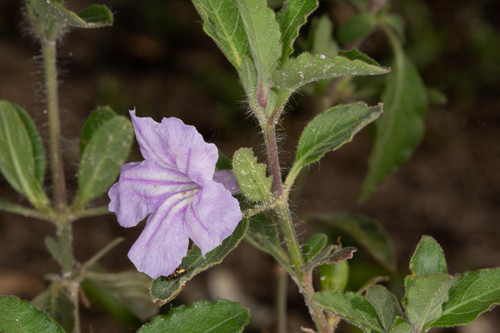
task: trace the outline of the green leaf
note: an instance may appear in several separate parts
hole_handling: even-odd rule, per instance
[[[43,312],[38,310],[28,302],[12,296],[0,297],[0,331],[4,333],[34,332],[41,333],[65,333],[56,322],[51,319]]]
[[[446,262],[443,250],[437,242],[431,236],[423,236],[416,248],[415,251],[410,260],[410,269],[414,277],[417,277],[432,274],[447,274]]]
[[[221,262],[228,254],[232,250],[237,246],[247,230],[248,223],[244,218],[239,224],[231,236],[225,239],[220,246],[206,254],[204,259],[199,248],[194,246],[182,260],[180,267],[186,270],[180,276],[173,278],[159,278],[153,281],[151,289],[151,295],[154,301],[163,304],[167,303],[175,298],[181,291],[184,287],[186,283],[199,273]]]
[[[267,0],[237,0],[237,5],[249,43],[251,52],[259,80],[258,84],[265,88],[270,87],[272,74],[277,66],[279,58],[281,55],[280,28],[275,18],[274,12],[267,6]]]
[[[393,333],[411,333],[411,327],[407,321],[406,320],[406,319],[399,317],[397,317],[392,328],[390,332]]]
[[[349,281],[349,264],[347,260],[344,260],[337,263],[326,264],[319,266],[319,277],[321,289],[325,291],[329,290],[334,291],[343,291],[347,285]]]
[[[152,302],[149,294],[149,290],[151,283],[151,279],[144,274],[136,272],[108,273],[104,272],[88,271],[85,276],[86,278],[86,287],[103,289],[105,292],[110,294],[138,318],[142,321],[144,321],[154,316],[158,311],[158,306]],[[89,282],[96,286],[89,286]]]
[[[312,299],[312,303],[317,306],[326,311],[328,311],[354,325],[360,328],[365,332],[370,332],[370,330],[377,332],[385,332],[383,327],[378,318],[376,311],[372,305],[360,295],[353,293],[348,293],[329,291],[315,293]]]
[[[281,33],[281,39],[283,46],[280,62],[284,64],[288,58],[293,52],[293,44],[299,34],[300,29],[307,21],[308,16],[318,7],[318,0],[286,0],[283,5],[282,9],[276,14],[276,20],[278,21]]]
[[[396,262],[390,240],[380,223],[365,216],[360,215],[356,215],[336,213],[318,213],[311,216],[311,217],[343,231],[351,236],[356,241],[368,250],[374,258],[390,270],[394,270]]]
[[[455,285],[449,290],[449,300],[443,305],[443,309],[441,317],[426,327],[449,327],[469,324],[476,320],[478,316],[492,307],[500,304],[500,267],[493,269],[487,269],[464,273],[464,274],[457,278]]]
[[[313,19],[310,32],[308,38],[309,48],[313,54],[323,54],[330,57],[335,57],[339,51],[338,46],[332,36],[333,30],[333,24],[329,18],[327,14],[323,14],[321,17]]]
[[[42,141],[35,124],[27,112],[18,106],[14,104],[13,105],[21,119],[27,131],[31,144],[33,150],[33,154],[35,166],[35,175],[39,183],[42,184],[44,183],[44,179],[46,167],[45,151],[43,146]]]
[[[327,235],[320,233],[313,235],[310,239],[305,245],[302,250],[305,262],[307,262],[314,258],[324,249],[327,244],[328,239]]]
[[[218,157],[219,155],[216,165],[216,170],[232,169],[232,163],[230,159],[220,150],[218,150]]]
[[[240,74],[240,78],[244,89],[248,99],[251,106],[255,106],[259,104],[257,104],[256,92],[258,77],[254,64],[250,56],[242,56],[242,62]]]
[[[407,298],[406,312],[408,320],[413,330],[419,332],[423,331],[427,323],[431,323],[442,316],[442,304],[448,301],[448,292],[455,282],[455,279],[446,274],[435,274],[431,275],[421,276],[415,279],[414,283],[407,289],[406,300]]]
[[[82,132],[80,138],[80,158],[81,158],[86,147],[88,143],[92,137],[99,127],[109,120],[115,117],[116,115],[110,107],[105,106],[103,107],[99,107],[93,111],[85,123],[83,127]]]
[[[343,43],[351,43],[362,39],[369,35],[373,30],[377,24],[377,20],[373,13],[365,12],[367,13],[362,13],[353,17],[339,27],[337,38]]]
[[[38,310],[43,311],[52,318],[67,332],[72,332],[74,325],[74,315],[73,317],[74,306],[70,299],[65,294],[62,287],[61,281],[53,281],[49,287],[49,288],[35,298],[32,303]]]
[[[242,57],[245,55],[250,55],[250,49],[243,25],[238,9],[236,0],[192,0],[193,3],[204,22],[203,26],[204,30],[217,44],[228,59],[240,73],[242,66]]]
[[[92,199],[104,193],[113,183],[120,172],[120,168],[127,158],[133,139],[133,130],[131,122],[126,117],[118,116],[109,120],[99,127],[92,137],[84,151],[83,155],[81,159],[78,174],[79,191],[74,203],[76,207],[83,208]]]
[[[401,316],[402,315],[400,307],[395,295],[393,294],[383,286],[379,285],[373,285],[367,289],[365,296],[364,296],[367,301],[373,306],[377,313],[380,321],[381,322],[385,332],[390,332],[391,328],[392,328],[397,316]]]
[[[113,17],[111,12],[106,6],[98,5],[91,5],[78,14],[80,18],[84,20],[84,21],[91,26],[86,27],[101,27],[113,24]]]
[[[352,140],[353,136],[369,123],[373,121],[382,113],[382,106],[369,107],[364,103],[353,103],[355,104],[336,106],[326,111],[317,116],[307,125],[302,134],[299,141],[295,162],[289,174],[296,176],[294,173],[300,171],[304,166],[317,161],[328,152],[335,150],[344,144]]]
[[[53,258],[61,265],[62,265],[62,260],[61,256],[62,250],[61,250],[59,242],[54,238],[50,236],[46,236],[44,239],[44,244],[45,242],[46,247]]]
[[[368,57],[366,56],[361,60],[358,51],[356,57],[351,59],[351,53],[346,53],[332,58],[325,55],[313,55],[309,53],[304,53],[295,58],[289,59],[281,69],[277,70],[273,76],[275,86],[285,95],[289,95],[300,87],[308,83],[324,79],[352,75],[370,75],[385,74],[389,72],[387,69],[381,67],[372,60],[367,62]]]
[[[38,208],[48,204],[48,199],[42,189],[41,184],[37,179],[35,167],[34,155],[30,137],[16,106],[6,101],[0,101],[0,171],[12,187],[17,191],[25,195],[34,206]]]
[[[409,158],[419,143],[423,135],[423,122],[427,106],[427,97],[425,87],[415,67],[400,50],[396,52],[396,56],[391,73],[387,78],[387,83],[382,98],[384,105],[384,114],[376,124],[376,136],[373,151],[369,160],[369,171],[363,183],[360,200],[365,200],[384,179],[389,175],[401,164]]]
[[[290,260],[288,256],[281,246],[281,243],[276,226],[272,219],[262,213],[261,214],[255,215],[250,218],[248,229],[246,235],[246,240],[257,248],[273,256],[282,266],[290,268],[291,267]]]
[[[151,321],[140,328],[136,333],[152,333],[165,332],[188,333],[217,332],[229,332],[233,333],[242,332],[249,320],[249,311],[238,303],[220,299],[212,303],[205,301],[199,301],[188,306],[184,306],[171,310],[168,315],[158,316]]]
[[[258,163],[251,148],[241,148],[235,152],[233,158],[233,170],[241,190],[246,197],[247,198],[252,201],[265,201],[269,200],[271,188],[272,178],[270,177],[266,177],[266,164]]]

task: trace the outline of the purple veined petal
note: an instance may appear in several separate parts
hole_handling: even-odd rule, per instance
[[[152,160],[158,164],[167,168],[177,169],[176,162],[174,156],[170,153],[168,149],[164,149],[165,146],[157,130],[160,124],[149,117],[137,117],[135,109],[129,111],[134,128],[135,135],[140,147],[141,153],[144,158]]]
[[[136,225],[154,210],[158,207],[168,198],[178,193],[199,189],[199,185],[195,183],[185,175],[177,171],[161,167],[151,160],[144,160],[146,161],[129,163],[122,166],[119,181],[112,186],[109,191],[109,196],[111,200],[109,206],[109,210],[116,213],[119,224],[125,227],[131,227]]]
[[[224,185],[224,187],[234,195],[240,193],[241,191],[233,170],[229,169],[225,169],[223,170],[216,170],[214,174],[213,180]]]
[[[178,170],[185,173],[195,182],[201,185],[207,181],[212,180],[216,163],[218,159],[218,151],[215,145],[206,143],[201,135],[194,126],[186,125],[179,119],[173,117],[169,118],[164,118],[157,130],[163,142],[165,149],[170,155],[174,156]]]
[[[224,239],[231,235],[241,219],[242,215],[238,202],[222,184],[213,181],[205,184],[195,195],[192,203],[188,208],[186,212],[186,230],[189,236],[200,249],[203,256],[208,252],[221,244]]]
[[[160,276],[168,276],[179,266],[183,258],[187,253],[189,243],[189,239],[185,229],[185,219],[186,209],[192,201],[192,197],[195,191],[191,191],[188,195],[176,195],[171,197],[167,200],[154,212],[150,216],[143,231],[129,251],[128,256],[136,267],[138,271],[143,272],[154,279]]]

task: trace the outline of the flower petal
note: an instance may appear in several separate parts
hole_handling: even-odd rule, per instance
[[[242,214],[238,202],[222,184],[213,181],[205,184],[195,196],[192,203],[188,208],[186,212],[186,230],[188,235],[201,250],[203,256],[210,251],[222,243],[223,240],[232,234],[238,223],[242,218]]]
[[[149,218],[143,231],[129,251],[128,256],[138,270],[145,273],[153,279],[162,276],[167,276],[174,272],[176,268],[180,265],[182,259],[187,253],[189,241],[183,222],[185,218],[186,208],[192,200],[178,196],[174,196],[164,202]]]
[[[122,166],[119,181],[112,186],[109,191],[109,196],[111,199],[109,206],[109,210],[116,213],[118,221],[122,226],[127,227],[134,226],[160,205],[169,197],[175,194],[200,188],[186,176],[179,172],[161,167],[152,160],[146,160],[142,162],[129,163]]]
[[[169,118],[164,118],[157,130],[163,142],[163,149],[175,158],[175,162],[178,170],[186,174],[195,182],[201,185],[207,181],[212,180],[216,163],[218,159],[218,151],[215,145],[206,143],[201,135],[194,126],[186,125],[179,119],[173,117]]]
[[[233,170],[229,169],[225,169],[223,170],[216,170],[214,174],[213,180],[219,183],[223,184],[226,189],[231,192],[232,195],[240,193],[241,191]]]

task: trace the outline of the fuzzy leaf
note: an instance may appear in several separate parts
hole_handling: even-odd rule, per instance
[[[51,319],[43,312],[38,310],[28,302],[12,296],[5,297],[0,297],[0,331],[6,333],[32,332],[43,333],[65,333],[56,322]]]
[[[320,233],[313,235],[310,239],[305,245],[302,250],[305,262],[307,262],[314,258],[324,249],[327,244],[328,237],[324,234]]]
[[[237,246],[247,230],[248,223],[246,219],[243,219],[236,228],[232,235],[225,239],[221,245],[206,254],[205,259],[201,254],[199,247],[194,246],[183,259],[180,268],[186,269],[183,273],[175,277],[161,277],[154,280],[151,289],[151,295],[154,301],[163,304],[167,303],[174,299],[182,290],[187,282],[199,273],[204,271],[213,266],[220,263],[228,254],[232,250]]]
[[[173,309],[166,315],[158,316],[151,321],[140,328],[136,333],[152,333],[165,332],[188,333],[221,332],[229,332],[233,333],[242,332],[249,320],[249,311],[238,303],[220,299],[212,303],[205,301],[199,301],[188,306],[183,306]]]
[[[43,311],[57,322],[67,332],[72,332],[74,325],[74,319],[73,312],[74,306],[70,299],[65,294],[63,291],[62,286],[60,281],[54,281],[49,287],[49,288],[35,298],[32,303],[38,310]]]
[[[369,160],[369,171],[363,183],[360,200],[365,200],[384,179],[389,175],[401,164],[409,158],[419,143],[423,135],[423,122],[427,106],[427,97],[425,87],[416,68],[400,50],[396,55],[391,74],[387,78],[387,83],[382,98],[384,106],[384,114],[376,124],[376,136],[373,151]]]
[[[93,111],[85,123],[83,127],[82,132],[80,138],[80,159],[82,156],[85,148],[92,137],[99,127],[109,120],[115,117],[116,115],[111,108],[106,106],[100,107]]]
[[[237,0],[237,5],[249,43],[252,56],[259,79],[259,84],[263,84],[263,86],[270,86],[270,81],[273,73],[278,64],[278,61],[281,54],[280,28],[275,18],[274,12],[267,6],[267,0]]]
[[[406,300],[407,298],[406,312],[408,320],[413,330],[417,332],[422,332],[427,323],[431,323],[441,317],[443,304],[448,301],[448,292],[455,282],[455,279],[446,274],[435,274],[431,275],[421,276],[415,279],[414,283],[407,289]]]
[[[82,208],[92,199],[104,193],[113,183],[120,172],[120,168],[128,156],[133,139],[133,129],[130,120],[122,116],[118,116],[107,121],[97,129],[85,149],[79,165],[78,178],[79,189],[77,197],[75,199],[75,206]]]
[[[313,294],[312,303],[324,310],[328,311],[354,325],[360,328],[365,332],[385,332],[383,327],[378,318],[376,311],[372,305],[360,295],[353,293],[346,293],[340,292],[327,291]]]
[[[205,32],[213,39],[236,69],[240,72],[242,68],[242,57],[245,55],[250,55],[250,49],[241,18],[238,9],[236,0],[193,0],[193,3],[204,22],[203,27]]]
[[[299,141],[295,162],[293,168],[301,169],[308,164],[318,161],[326,153],[337,149],[344,144],[352,140],[353,136],[368,124],[373,121],[382,113],[382,106],[369,107],[364,103],[353,103],[355,104],[336,106],[326,111],[317,116],[307,125],[302,134]]]
[[[272,179],[271,177],[266,177],[266,164],[258,163],[252,149],[248,148],[241,148],[235,152],[233,158],[233,169],[237,180],[244,195],[251,201],[265,201],[269,199],[271,187]]]
[[[390,332],[391,328],[392,328],[397,316],[401,316],[402,315],[400,307],[397,299],[395,295],[393,294],[383,286],[379,285],[373,285],[366,290],[365,299],[373,306],[377,313],[380,321],[384,329],[384,332]]]
[[[406,319],[399,317],[397,317],[392,328],[390,332],[393,333],[411,333],[411,328],[409,324],[406,320]]]
[[[347,233],[356,241],[368,250],[373,257],[390,270],[395,270],[395,258],[390,241],[389,237],[378,222],[361,215],[354,215],[335,213],[320,213],[312,215],[313,218],[339,229]]]
[[[443,250],[437,242],[431,236],[423,236],[416,248],[415,251],[410,260],[410,269],[414,277],[417,277],[432,274],[447,274],[446,262]]]
[[[318,7],[318,0],[286,0],[283,5],[282,9],[277,13],[276,18],[279,24],[281,33],[281,39],[283,46],[280,62],[284,64],[288,58],[293,52],[293,44],[299,34],[300,29],[307,21],[308,16]]]
[[[443,309],[441,317],[425,327],[449,327],[469,324],[476,320],[478,316],[492,307],[500,304],[500,267],[493,269],[487,269],[464,273],[457,280],[454,286],[449,290],[449,300],[443,305]]]

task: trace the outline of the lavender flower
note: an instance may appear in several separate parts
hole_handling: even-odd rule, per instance
[[[144,161],[128,163],[122,166],[119,181],[112,186],[109,191],[110,202],[109,210],[115,212],[120,225],[124,227],[133,227],[150,214],[145,227],[127,255],[138,269],[153,278],[169,275],[179,266],[188,249],[189,237],[200,248],[203,256],[216,247],[233,232],[242,216],[238,201],[232,195],[239,190],[231,170],[215,171],[218,154],[216,146],[205,142],[195,127],[186,125],[177,118],[164,118],[160,124],[149,118],[140,118],[135,116],[135,109],[130,112],[136,135]]]

